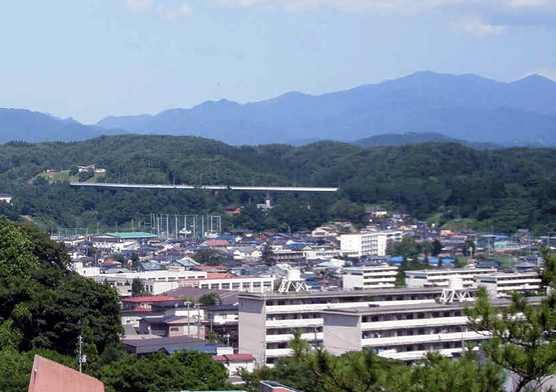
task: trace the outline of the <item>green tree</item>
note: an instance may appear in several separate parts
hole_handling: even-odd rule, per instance
[[[539,386],[546,377],[556,372],[556,298],[554,289],[546,298],[533,297],[528,299],[514,293],[508,305],[501,307],[494,306],[488,296],[486,291],[483,287],[478,293],[474,306],[467,311],[470,320],[469,324],[474,330],[487,334],[490,338],[481,345],[484,351],[490,360],[511,372],[517,380],[515,388],[516,392]],[[555,287],[555,269],[556,263],[553,256],[545,252],[546,267],[543,276],[543,280],[551,289]]]
[[[30,377],[35,354],[51,360],[73,369],[77,368],[76,359],[69,356],[62,355],[53,350],[40,349],[32,350],[28,352],[21,352],[11,347],[0,350],[0,390],[3,392],[20,392],[28,390]]]
[[[134,355],[128,354],[113,362],[102,367],[99,372],[99,379],[104,383],[107,392],[138,392],[184,390],[232,390],[233,388],[227,381],[227,372],[223,365],[212,360],[210,355],[194,351],[185,350],[171,355],[167,355],[161,352],[139,358]]]
[[[212,249],[200,249],[193,255],[193,259],[201,264],[208,265],[212,266],[221,264],[225,260],[221,253],[216,250]]]
[[[137,253],[132,253],[131,257],[132,265],[132,269],[136,271],[137,271],[140,265],[140,261],[139,257]]]
[[[476,245],[474,240],[468,239],[464,242],[463,247],[463,254],[466,256],[471,256],[475,254],[476,249]]]
[[[400,391],[421,392],[502,392],[503,377],[499,367],[491,363],[482,364],[472,352],[466,352],[458,361],[443,357],[436,353],[429,353],[419,366],[406,366],[400,362],[382,358],[370,350],[359,352],[350,352],[340,356],[333,356],[321,348],[314,348],[301,338],[301,331],[295,331],[293,340],[289,343],[293,351],[292,357],[279,359],[274,368],[260,368],[251,373],[243,371],[241,375],[249,391],[256,391],[260,380],[265,379],[274,380],[297,389],[312,392],[322,391],[329,392],[396,392]]]
[[[27,351],[37,348],[55,348],[62,354],[73,355],[77,346],[77,339],[81,332],[81,326],[87,319],[93,331],[95,344],[101,354],[109,345],[116,349],[121,346],[119,339],[122,332],[119,296],[115,289],[106,284],[98,284],[67,269],[69,258],[62,245],[52,242],[46,234],[30,226],[19,226],[0,218],[0,304],[0,348],[11,346],[22,351]]]
[[[199,303],[202,305],[217,305],[221,303],[221,300],[218,294],[214,293],[206,293],[208,294],[203,294],[199,299]]]
[[[437,256],[442,252],[443,247],[441,242],[437,239],[436,238],[433,242],[432,246],[433,246],[431,253],[431,255],[436,257]]]
[[[83,343],[82,348],[82,353],[85,357],[85,363],[82,364],[83,372],[94,376],[98,370],[100,363],[100,359],[96,345],[94,341],[94,332],[91,327],[89,319],[85,319],[82,325],[82,334],[81,334]]]
[[[140,296],[143,294],[144,290],[144,284],[142,279],[138,278],[134,278],[132,282],[132,297],[135,297]]]
[[[271,244],[267,242],[263,245],[262,256],[261,258],[263,262],[267,265],[271,265],[273,260],[274,254],[273,248],[272,248]]]

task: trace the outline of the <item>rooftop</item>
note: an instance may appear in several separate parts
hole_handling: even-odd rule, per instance
[[[134,303],[151,302],[157,302],[176,301],[181,299],[179,298],[178,298],[170,296],[142,296],[140,297],[122,298],[122,302]]]
[[[240,293],[239,298],[267,299],[306,298],[325,298],[348,297],[361,297],[370,296],[393,295],[403,295],[436,294],[440,295],[442,292],[442,287],[434,287],[430,288],[384,288],[360,290],[351,291],[347,290],[311,291],[301,292],[287,292],[282,294],[276,293]]]
[[[149,233],[145,232],[123,232],[121,233],[117,232],[119,233],[105,233],[108,235],[120,238],[121,239],[133,239],[150,238],[154,238],[158,237],[154,234]]]

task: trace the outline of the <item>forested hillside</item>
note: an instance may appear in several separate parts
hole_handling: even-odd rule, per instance
[[[121,226],[152,213],[187,214],[220,213],[229,205],[244,205],[244,213],[225,222],[230,227],[244,227],[258,230],[289,227],[293,230],[312,228],[331,219],[347,219],[364,224],[366,206],[377,205],[410,212],[419,219],[434,219],[440,223],[453,219],[469,219],[468,225],[510,232],[523,227],[545,232],[556,228],[556,156],[553,149],[534,149],[516,148],[479,151],[456,143],[436,142],[395,147],[364,148],[339,142],[320,142],[296,148],[288,145],[230,146],[213,140],[191,137],[127,135],[123,136],[104,136],[83,142],[30,144],[13,142],[0,146],[0,191],[14,195],[12,206],[2,205],[0,212],[14,219],[22,213],[44,226],[80,227]],[[55,175],[49,177],[43,174],[48,169],[77,171],[77,165],[91,165],[107,170],[101,181],[132,183],[309,186],[340,186],[340,191],[333,194],[271,194],[276,207],[266,214],[253,205],[264,200],[264,194],[226,191],[219,192],[162,190],[105,190],[72,188]],[[88,174],[71,177],[86,179]]]

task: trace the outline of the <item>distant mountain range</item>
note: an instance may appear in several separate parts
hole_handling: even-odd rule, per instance
[[[451,138],[441,134],[429,132],[423,133],[390,134],[379,135],[357,140],[353,144],[366,148],[385,146],[392,146],[397,147],[408,144],[418,144],[430,142],[446,142],[459,143],[479,150],[499,148],[505,147],[499,144],[487,143],[471,142],[463,140]]]
[[[59,120],[43,114],[13,109],[0,109],[0,142],[19,140],[33,142],[45,140],[83,140],[102,134],[134,133],[141,134],[191,135],[220,140],[233,145],[251,144],[286,143],[297,145],[324,139],[351,142],[361,145],[396,145],[412,142],[455,139],[480,148],[499,146],[556,146],[556,83],[536,74],[511,83],[498,82],[473,75],[450,75],[427,72],[419,72],[408,76],[372,85],[364,85],[348,90],[316,96],[292,92],[264,101],[240,104],[226,100],[208,101],[189,109],[170,109],[157,114],[119,117],[109,116],[90,127],[70,120]]]

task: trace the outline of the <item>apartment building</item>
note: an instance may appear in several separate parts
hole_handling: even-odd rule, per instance
[[[458,278],[462,279],[464,288],[471,288],[476,287],[475,276],[482,276],[497,274],[496,268],[472,269],[455,268],[457,269],[421,270],[405,271],[406,283],[407,287],[430,287],[434,286],[443,287],[448,287],[450,278]]]
[[[541,289],[541,280],[537,272],[522,272],[518,273],[499,273],[491,275],[477,276],[476,279],[476,285],[479,287],[485,287],[489,293],[491,297],[504,297],[513,292],[518,292],[524,294],[538,293]]]
[[[523,293],[534,293],[539,291],[541,287],[541,281],[537,272],[519,272],[507,273],[499,272],[494,268],[478,268],[476,269],[427,270],[405,271],[406,281],[407,287],[429,287],[433,286],[444,287],[448,287],[450,278],[457,278],[462,279],[464,288],[470,288],[485,287],[490,293],[492,297],[499,297],[506,296],[511,292],[515,291]]]
[[[302,338],[320,346],[323,342],[323,311],[334,309],[347,309],[370,305],[393,304],[411,306],[419,304],[434,303],[442,294],[442,288],[434,288],[402,289],[382,289],[347,291],[302,292],[281,294],[275,293],[260,294],[250,293],[243,293],[238,296],[239,302],[239,353],[252,353],[259,365],[272,365],[277,358],[290,355],[291,351],[288,346],[289,342],[293,337],[292,330],[303,330]]]
[[[406,305],[367,306],[350,309],[323,310],[323,343],[326,350],[335,355],[340,355],[350,351],[360,351],[366,349],[372,349],[380,356],[392,359],[401,360],[408,363],[422,359],[428,351],[435,350],[444,356],[451,357],[460,355],[466,346],[471,343],[478,343],[487,338],[486,335],[470,330],[467,326],[468,317],[462,312],[467,303],[458,302],[449,304],[433,303],[426,303]]]
[[[391,241],[401,241],[402,235],[402,231],[384,231],[380,232],[367,232],[352,234],[344,234],[340,236],[340,248],[343,255],[350,257],[377,256],[382,256],[386,255],[387,244]]]
[[[345,290],[380,288],[391,288],[395,287],[396,276],[398,272],[398,266],[378,265],[374,266],[352,267],[343,269],[342,283]]]

